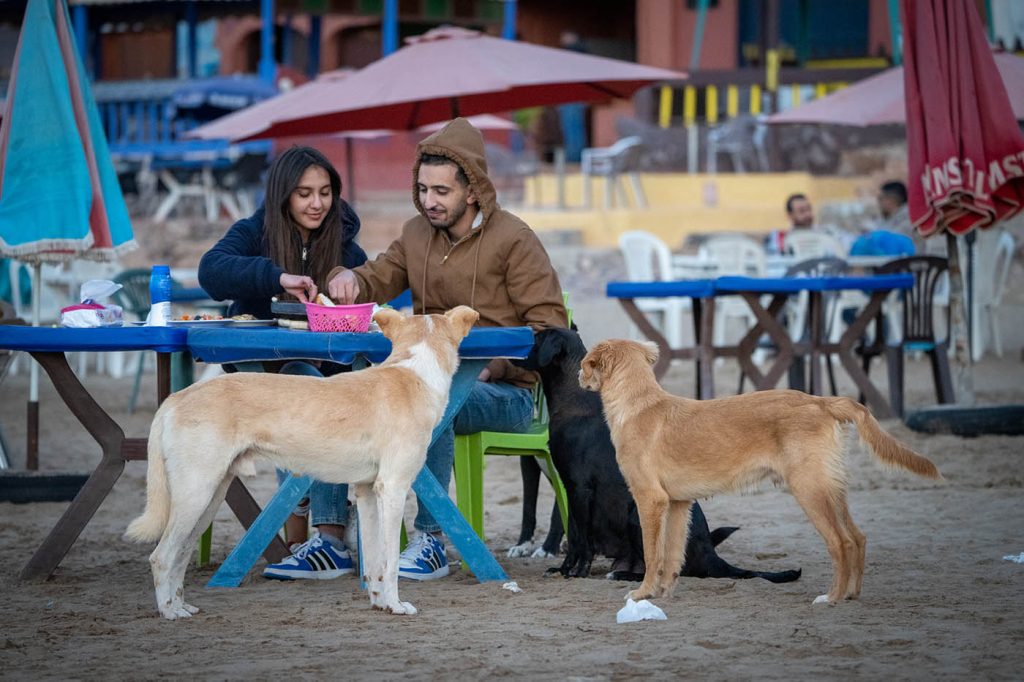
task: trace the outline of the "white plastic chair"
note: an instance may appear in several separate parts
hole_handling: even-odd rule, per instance
[[[798,262],[815,258],[836,257],[843,257],[846,252],[839,240],[827,233],[815,230],[802,229],[787,232],[785,236],[785,248],[791,252]]]
[[[716,276],[737,276],[759,277],[763,276],[765,267],[765,254],[760,244],[746,236],[734,234],[723,234],[710,237],[698,248],[700,257],[716,264]],[[741,321],[743,334],[756,323],[756,317],[742,298],[730,296],[717,298],[715,304],[714,338],[713,343],[717,346],[725,345],[727,320],[734,319]]]
[[[619,246],[625,261],[628,280],[633,281],[670,281],[674,279],[672,272],[671,252],[664,242],[654,235],[644,231],[627,231],[619,236]],[[636,307],[646,314],[658,316],[655,326],[659,327],[672,348],[680,348],[683,344],[683,311],[691,306],[688,298],[672,297],[674,298],[640,298],[635,300]],[[635,326],[631,325],[631,336],[636,338],[638,334]]]
[[[620,175],[628,175],[637,207],[646,208],[647,202],[638,173],[639,156],[644,144],[639,136],[631,136],[620,139],[609,148],[584,148],[581,153],[581,170],[583,182],[583,203],[585,208],[590,208],[592,202],[591,193],[591,176],[602,176],[606,178],[605,188],[604,206],[607,210],[614,205],[616,195],[621,196],[624,205],[629,202],[624,189],[619,182]]]
[[[990,244],[982,244],[979,238],[979,261],[975,267],[975,281],[977,285],[975,296],[978,302],[976,306],[973,357],[975,361],[980,359],[986,347],[985,341],[989,340],[993,349],[998,357],[1003,357],[1003,351],[998,312],[1006,286],[1010,268],[1012,263],[1015,241],[1012,235],[1004,230],[996,236],[994,248],[988,248]]]
[[[40,326],[49,326],[60,323],[60,310],[73,302],[71,296],[67,294],[67,279],[60,266],[44,262],[41,267],[42,284],[36,283],[34,274],[32,274],[32,286],[38,286],[40,298],[40,316],[38,322]],[[31,301],[27,304],[22,303],[23,293],[21,288],[20,271],[22,262],[11,259],[9,263],[9,273],[12,297],[16,316],[30,323],[33,321],[33,311]],[[20,353],[15,355],[9,370],[12,376],[17,375],[20,368]],[[34,266],[27,265],[30,272],[34,273]]]

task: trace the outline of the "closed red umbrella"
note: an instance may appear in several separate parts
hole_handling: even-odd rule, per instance
[[[962,0],[905,0],[901,5],[904,33],[905,91],[909,171],[908,202],[911,221],[924,236],[947,231],[949,243],[950,299],[959,394],[966,403],[974,400],[968,369],[970,361],[963,314],[962,279],[954,236],[988,226],[1019,211],[1024,203],[1024,141],[977,12],[976,4]]]
[[[508,111],[526,107],[575,102],[593,102],[630,96],[641,87],[666,80],[685,79],[684,73],[570,51],[496,38],[474,31],[449,27],[437,29],[407,40],[409,45],[345,78],[320,80],[289,93],[287,107],[283,96],[266,101],[264,128],[250,138],[271,138],[368,129],[413,130],[420,126],[461,116]],[[224,137],[223,133],[232,123],[232,115],[195,132],[202,137]]]

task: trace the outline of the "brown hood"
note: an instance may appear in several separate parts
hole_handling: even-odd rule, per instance
[[[440,130],[432,134],[419,143],[412,175],[413,183],[413,202],[420,214],[426,216],[419,199],[417,188],[419,159],[422,154],[440,155],[450,159],[463,169],[476,196],[483,216],[483,226],[498,207],[496,200],[496,190],[488,175],[483,136],[466,118],[456,118]]]

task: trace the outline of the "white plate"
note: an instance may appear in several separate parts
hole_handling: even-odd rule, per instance
[[[187,327],[249,327],[272,326],[276,324],[276,320],[238,320],[227,318],[225,319],[199,320],[172,320],[168,322],[168,326]]]

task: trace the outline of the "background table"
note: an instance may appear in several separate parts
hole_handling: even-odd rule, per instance
[[[828,353],[836,354],[876,415],[881,418],[892,416],[891,407],[855,359],[856,348],[868,324],[875,319],[887,295],[894,290],[912,288],[912,274],[869,276],[771,278],[723,277],[712,280],[684,280],[672,282],[610,282],[605,291],[610,298],[617,298],[628,315],[647,337],[659,346],[659,360],[654,366],[655,376],[660,379],[667,369],[671,359],[697,359],[696,396],[700,399],[714,398],[713,361],[716,357],[734,357],[759,390],[774,388],[796,358],[806,356],[811,359],[811,393],[822,394],[820,360]],[[663,334],[657,330],[635,304],[634,299],[673,296],[691,297],[695,335],[695,348],[671,348]],[[742,296],[758,320],[735,346],[713,346],[714,298],[727,295]],[[823,292],[859,290],[870,294],[870,298],[836,343],[830,343],[823,333]],[[808,291],[812,334],[807,342],[795,342],[777,318],[789,297],[802,291]],[[767,372],[762,372],[753,361],[752,357],[762,334],[768,334],[779,350]],[[767,307],[761,303],[762,296],[771,296]]]
[[[360,356],[377,363],[387,358],[391,350],[390,341],[380,333],[320,333],[269,328],[221,328],[207,329],[189,328],[187,346],[197,360],[217,363],[257,360],[319,359],[351,364]],[[473,329],[460,346],[460,366],[454,377],[445,414],[433,433],[432,442],[451,421],[468,396],[481,370],[494,357],[525,358],[531,350],[534,340],[532,331],[527,327]],[[293,476],[288,478],[208,583],[206,587],[237,587],[255,563],[263,549],[277,534],[290,512],[305,495],[312,481],[308,476]],[[506,574],[429,470],[425,466],[412,484],[420,504],[425,504],[478,580],[507,580]]]

